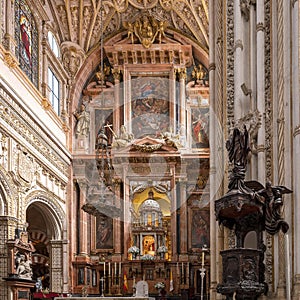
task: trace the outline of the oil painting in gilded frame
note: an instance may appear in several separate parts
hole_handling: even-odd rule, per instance
[[[196,209],[192,210],[192,220],[191,225],[192,223],[191,234],[191,244],[192,248],[202,248],[205,244],[209,249],[210,243],[210,233],[209,235],[210,230],[209,223],[210,225],[209,218],[209,210],[207,209]]]
[[[209,109],[208,105],[203,107],[192,107],[191,110],[191,123],[192,143],[192,148],[208,148],[209,146]]]
[[[113,247],[113,219],[107,216],[103,215],[97,215],[96,220],[96,249],[112,249]]]
[[[169,123],[170,113],[169,88],[169,82],[168,78],[160,77],[137,77],[132,79],[132,92],[131,90],[132,101],[131,105],[132,111],[131,115],[132,123],[132,130],[135,138],[141,138],[145,136],[160,137],[163,132],[169,131],[170,121]]]

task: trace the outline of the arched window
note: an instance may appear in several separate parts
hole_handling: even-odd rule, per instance
[[[51,104],[54,110],[57,114],[58,116],[60,113],[60,85],[59,81],[51,69],[52,68],[48,68],[48,97]]]
[[[38,87],[38,36],[35,22],[32,13],[30,9],[24,0],[15,0],[15,37],[17,44],[16,51],[16,55],[20,64],[20,67],[26,74],[36,87]]]
[[[51,49],[56,57],[59,57],[59,50],[58,45],[54,36],[52,32],[50,30],[48,33],[48,41]]]

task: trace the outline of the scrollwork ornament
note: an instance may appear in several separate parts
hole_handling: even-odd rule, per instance
[[[167,11],[171,11],[173,8],[173,0],[161,0],[159,1],[162,7]]]
[[[130,0],[130,3],[135,7],[139,9],[150,9],[157,5],[158,0]]]
[[[128,7],[128,0],[114,0],[113,3],[114,3],[114,7],[118,13],[122,13],[125,12]]]

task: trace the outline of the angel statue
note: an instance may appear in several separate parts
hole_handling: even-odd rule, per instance
[[[95,75],[96,75],[98,82],[102,87],[105,83],[105,81],[107,77],[110,73],[111,69],[109,65],[104,64],[103,70],[100,69]]]
[[[282,195],[291,193],[293,192],[286,187],[281,185],[277,186],[272,186],[270,181],[266,182],[266,186],[265,187],[260,183],[256,181],[246,181],[245,184],[247,187],[254,191],[257,196],[264,200],[260,202],[264,203],[265,209],[264,208],[265,229],[268,233],[272,235],[276,234],[280,229],[284,233],[288,232],[289,227],[288,223],[283,220],[281,211],[283,204],[283,199]]]

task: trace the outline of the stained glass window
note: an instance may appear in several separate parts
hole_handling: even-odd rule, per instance
[[[16,51],[16,55],[20,64],[20,67],[26,74],[36,87],[38,87],[38,35],[35,22],[32,13],[30,9],[24,0],[15,0],[15,37],[17,44]]]

